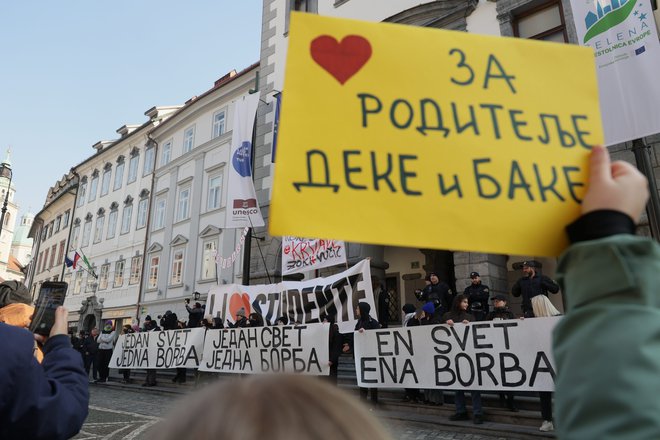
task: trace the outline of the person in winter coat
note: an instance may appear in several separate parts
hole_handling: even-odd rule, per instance
[[[115,338],[115,334],[113,322],[109,320],[105,322],[102,333],[97,337],[98,347],[98,358],[99,380],[94,383],[104,383],[108,381],[109,375],[109,365],[114,346]]]
[[[505,320],[516,319],[515,315],[510,311],[507,305],[508,298],[502,294],[498,294],[492,297],[494,307],[492,311],[487,315],[486,319],[487,321],[496,320]],[[506,392],[500,392],[500,402],[513,412],[519,412],[515,405],[514,398],[514,393],[510,391]]]
[[[514,297],[518,297],[522,296],[522,309],[525,318],[531,318],[539,315],[538,310],[539,305],[543,311],[546,308],[548,292],[555,293],[559,292],[559,285],[549,277],[542,275],[540,271],[542,266],[540,262],[533,260],[529,260],[522,263],[522,267],[523,277],[517,280],[512,287],[511,291]],[[550,314],[542,313],[546,316],[550,315],[554,316],[560,313],[555,309]],[[545,298],[540,297],[545,296]]]
[[[488,303],[490,294],[489,287],[482,283],[479,272],[470,272],[471,284],[466,287],[463,293],[468,297],[469,306],[468,310],[474,316],[476,321],[484,321],[489,311],[489,305]]]
[[[196,328],[201,326],[201,322],[204,316],[204,310],[199,302],[195,303],[193,308],[189,307],[190,300],[186,298],[185,303],[185,307],[189,314],[189,320],[188,318],[187,328]]]
[[[145,382],[141,385],[144,387],[150,387],[157,386],[156,373],[156,369],[147,369],[146,372]],[[152,320],[150,314],[145,317],[144,325],[142,331],[145,332],[152,332],[161,331],[156,322]]]
[[[242,328],[249,327],[250,323],[246,316],[246,313],[245,308],[240,308],[236,313],[236,322],[232,323],[228,321],[228,328]]]
[[[332,383],[337,384],[338,376],[338,369],[339,359],[342,353],[343,342],[343,338],[339,331],[339,327],[335,322],[335,315],[322,314],[321,317],[321,322],[329,324],[329,355],[330,371],[329,378]]]
[[[435,310],[434,317],[438,320],[441,318],[442,314],[449,310],[452,303],[453,293],[451,289],[447,283],[440,281],[438,274],[435,272],[429,272],[429,282],[422,291],[420,295],[421,300],[426,303],[430,302],[433,303]]]
[[[132,382],[130,378],[131,373],[131,369],[125,368],[127,369],[121,369],[121,370],[123,377],[122,383],[128,384]],[[130,324],[125,324],[122,328],[121,334],[126,335],[135,333],[134,329],[133,328]]]
[[[71,346],[67,333],[67,310],[60,306],[55,312],[55,321],[48,338],[31,334],[28,330],[14,326],[0,323],[0,386],[0,438],[4,440],[62,440],[71,438],[79,432],[87,416],[89,399],[88,381],[81,357]],[[40,365],[34,355],[35,339],[43,343],[44,361]]]
[[[660,382],[657,375],[660,370],[660,297],[658,293],[658,277],[660,273],[660,245],[649,237],[634,236],[635,226],[639,221],[649,196],[648,182],[634,166],[626,162],[611,162],[606,148],[594,147],[590,158],[588,187],[581,206],[582,216],[566,228],[568,238],[572,244],[558,260],[557,279],[565,294],[566,312],[553,331],[553,349],[557,373],[555,381],[555,407],[557,438],[564,440],[591,439],[607,440],[618,439],[660,439]]]
[[[84,340],[83,342],[84,364],[85,369],[89,377],[90,368],[91,366],[93,380],[97,381],[99,376],[98,367],[98,347],[99,345],[97,340],[99,333],[97,328],[93,328]]]
[[[358,319],[354,330],[361,333],[367,330],[379,329],[380,325],[378,321],[370,316],[371,306],[365,302],[359,302],[354,314]],[[343,351],[347,352],[353,349],[354,341],[354,334],[346,335],[346,342],[343,343]],[[371,388],[371,398],[372,402],[376,403],[378,399],[378,388]],[[360,388],[360,394],[361,398],[366,399],[368,395],[369,388]]]
[[[452,309],[443,315],[442,322],[451,326],[458,324],[468,324],[475,321],[474,317],[467,312],[469,304],[467,296],[461,294],[456,296],[452,305]],[[462,389],[455,392],[455,401],[456,411],[454,415],[450,416],[450,421],[469,420],[465,403],[465,393]],[[473,414],[473,420],[474,424],[483,424],[483,415],[481,401],[481,393],[478,391],[471,391]]]

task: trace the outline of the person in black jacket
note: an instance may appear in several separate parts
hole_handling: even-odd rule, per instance
[[[242,328],[249,327],[250,323],[245,314],[246,314],[245,308],[240,308],[236,313],[236,322],[232,323],[228,321],[228,328]]]
[[[492,297],[494,308],[485,319],[489,321],[494,320],[505,320],[516,319],[515,315],[510,311],[507,305],[508,297],[502,294],[497,294]],[[509,410],[516,413],[518,410],[515,405],[514,400],[514,393],[510,391],[506,392],[500,392],[500,402],[504,405],[506,405]]]
[[[320,318],[322,323],[327,323],[330,325],[329,332],[329,357],[330,371],[329,378],[332,383],[337,384],[338,376],[338,367],[339,359],[342,353],[343,342],[343,338],[339,331],[338,325],[335,322],[335,315],[322,314]]]
[[[543,295],[548,296],[548,292],[555,293],[559,292],[559,285],[547,276],[541,274],[540,270],[542,266],[540,262],[533,260],[522,262],[522,267],[523,277],[516,281],[512,288],[512,293],[514,297],[520,297],[522,294],[522,308],[525,319],[535,317],[533,309],[533,298],[539,295]]]
[[[480,276],[478,272],[470,272],[471,284],[466,287],[463,293],[468,297],[469,309],[468,309],[473,315],[477,321],[483,321],[486,317],[489,311],[489,305],[488,303],[490,294],[489,287],[482,283]]]
[[[145,317],[144,325],[142,331],[143,332],[156,332],[161,330],[156,321],[152,320],[150,314]],[[156,369],[146,369],[146,373],[145,382],[141,385],[144,387],[152,387],[157,385],[156,374]]]
[[[189,307],[190,299],[185,299],[185,307],[189,314],[189,320],[188,318],[187,328],[196,328],[201,326],[201,323],[204,316],[204,311],[201,304],[198,302],[195,303],[193,308]]]
[[[84,363],[84,367],[89,377],[90,368],[91,366],[94,381],[98,380],[99,375],[98,368],[98,361],[97,359],[99,342],[98,344],[97,340],[99,333],[98,328],[93,328],[88,336],[84,339],[83,343]]]
[[[355,326],[355,330],[361,333],[366,330],[379,329],[380,325],[378,321],[369,315],[372,306],[365,302],[359,302],[354,314],[358,319]],[[343,352],[347,352],[354,348],[354,335],[350,334],[346,336],[346,342],[343,343]],[[371,399],[375,404],[378,400],[378,392],[377,388],[371,388]],[[363,399],[367,399],[369,388],[360,388],[360,397]]]
[[[443,313],[448,312],[452,303],[453,293],[451,289],[447,283],[441,282],[436,272],[429,272],[429,279],[430,283],[425,286],[421,293],[421,300],[424,302],[429,302],[433,303],[435,309],[434,318],[439,321]]]
[[[464,295],[457,295],[453,302],[451,311],[444,314],[441,322],[452,326],[460,323],[465,324],[475,321],[474,316],[468,313],[468,298]],[[455,403],[456,411],[454,415],[450,416],[450,421],[469,420],[465,403],[465,393],[462,389],[455,392]],[[483,424],[483,415],[481,401],[481,395],[479,391],[471,391],[473,414],[473,422],[476,424]]]

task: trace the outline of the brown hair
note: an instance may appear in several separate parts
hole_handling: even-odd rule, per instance
[[[332,385],[325,383],[321,378],[298,375],[262,375],[218,381],[205,389],[194,393],[180,402],[166,419],[154,427],[149,438],[156,440],[178,440],[184,438],[201,440],[238,438],[248,440],[281,440],[295,438],[310,438],[322,440],[342,440],[387,439],[391,438],[375,417],[370,414],[359,401]]]

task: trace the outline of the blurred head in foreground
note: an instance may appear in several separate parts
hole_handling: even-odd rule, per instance
[[[389,435],[374,416],[369,413],[358,400],[319,378],[296,375],[263,375],[219,381],[198,392],[191,394],[174,407],[169,417],[153,428],[149,438],[156,440],[170,440],[188,438],[199,440],[231,438],[250,440],[280,440],[296,438],[339,440],[389,439]]]

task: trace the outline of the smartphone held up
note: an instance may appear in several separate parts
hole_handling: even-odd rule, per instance
[[[55,312],[58,307],[63,305],[65,299],[68,286],[66,282],[44,282],[41,286],[35,307],[35,311],[31,322],[30,329],[33,333],[45,336],[49,335],[55,320]]]

